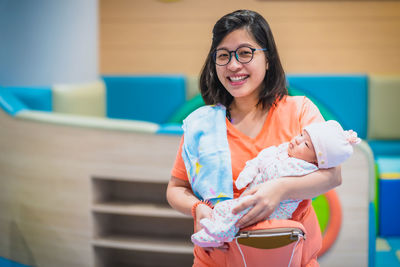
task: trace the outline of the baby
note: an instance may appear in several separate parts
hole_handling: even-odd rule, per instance
[[[354,131],[344,131],[338,122],[332,120],[325,122],[312,124],[304,128],[301,134],[295,137],[289,142],[276,146],[269,147],[263,150],[253,159],[247,162],[245,167],[239,175],[235,183],[237,188],[241,189],[247,186],[246,191],[263,182],[285,176],[302,176],[317,170],[329,168],[337,166],[349,158],[353,152],[352,144],[357,144],[361,142]],[[200,221],[203,229],[192,235],[192,242],[197,245],[203,247],[216,247],[221,246],[224,242],[228,242],[232,241],[239,230],[235,225],[237,221],[245,215],[252,207],[246,209],[237,214],[232,213],[233,208],[251,196],[245,196],[235,199],[231,199],[220,202],[214,206],[211,218],[205,218]],[[284,200],[267,219],[290,219],[301,200]]]

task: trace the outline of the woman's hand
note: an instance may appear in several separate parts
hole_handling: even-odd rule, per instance
[[[201,230],[203,228],[201,224],[200,225],[200,220],[204,218],[211,218],[212,210],[209,206],[204,204],[201,204],[196,207],[196,215],[195,230],[193,231],[197,232]],[[230,246],[226,243],[225,242],[222,246],[214,248],[215,247],[203,247],[203,248],[207,253],[211,252],[215,249],[219,249],[223,251],[227,251],[229,247]]]
[[[204,204],[201,204],[196,207],[196,219],[194,232],[198,232],[199,231],[203,228],[200,223],[200,220],[204,218],[211,218],[212,210],[208,205]]]
[[[246,215],[245,215],[238,221],[236,225],[240,228],[244,228],[256,223],[267,218],[276,208],[283,199],[283,191],[280,185],[278,180],[270,180],[258,185],[242,194],[242,196],[251,195],[248,199],[237,206],[231,211],[236,214],[250,206],[253,206]]]

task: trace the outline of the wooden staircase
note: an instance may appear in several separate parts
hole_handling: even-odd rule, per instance
[[[153,181],[146,181],[135,179],[100,177],[91,178],[93,195],[92,216],[94,230],[92,244],[94,251],[96,267],[153,266],[175,266],[192,266],[193,260],[193,246],[190,240],[193,229],[193,222],[191,217],[183,215],[172,209],[168,204],[165,197],[167,185],[165,182]]]

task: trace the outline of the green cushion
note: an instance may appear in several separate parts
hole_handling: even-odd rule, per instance
[[[192,112],[205,104],[200,94],[198,94],[190,100],[188,101],[180,108],[174,113],[168,121],[168,123],[182,123],[183,119],[184,119]]]
[[[315,210],[319,224],[320,225],[321,233],[324,233],[329,222],[330,216],[329,204],[325,196],[326,195],[321,195],[312,200],[312,205]]]

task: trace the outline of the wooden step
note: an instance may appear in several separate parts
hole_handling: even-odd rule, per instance
[[[144,203],[142,202],[168,205],[166,198],[167,183],[160,183],[148,181],[149,182],[141,181],[134,181],[117,178],[92,177],[93,203],[114,202],[119,202]]]
[[[93,204],[92,211],[100,213],[104,213],[126,215],[146,216],[153,217],[162,217],[182,219],[191,219],[191,216],[185,215],[181,213],[176,211],[167,205],[151,203],[135,203],[119,201],[113,201],[109,202],[105,202]]]
[[[137,251],[142,251],[164,253],[189,254],[193,254],[193,245],[189,240],[187,241],[168,239],[158,239],[147,237],[130,237],[118,235],[109,235],[107,236],[99,237],[92,239],[92,245],[96,247],[110,248],[115,249],[121,249]]]

